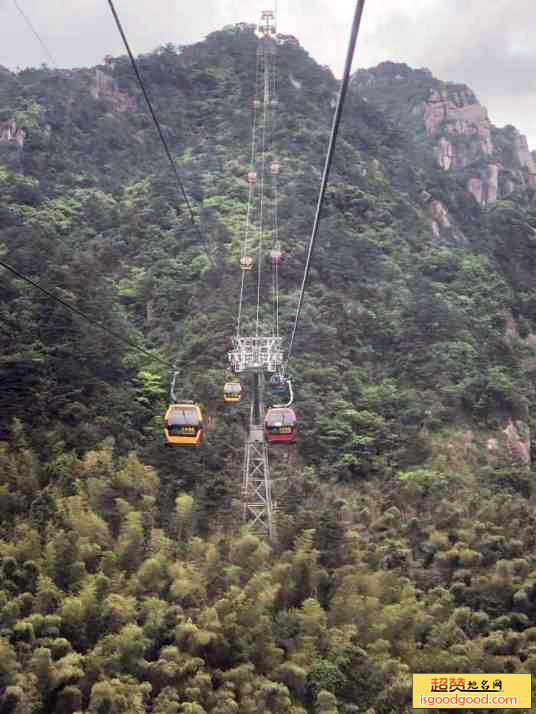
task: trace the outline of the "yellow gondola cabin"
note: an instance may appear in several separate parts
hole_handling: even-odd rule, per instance
[[[224,401],[227,402],[236,403],[240,402],[241,398],[241,384],[236,382],[229,382],[224,384]]]
[[[185,445],[198,446],[202,445],[204,427],[203,416],[201,409],[197,404],[191,403],[171,404],[167,410],[164,419],[164,432],[166,445],[171,446],[178,446]]]

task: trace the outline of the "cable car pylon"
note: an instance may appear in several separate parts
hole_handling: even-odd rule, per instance
[[[276,177],[280,168],[279,162],[272,162],[269,166],[266,160],[267,129],[270,125],[274,98],[271,94],[273,79],[272,69],[275,45],[273,37],[276,33],[275,14],[271,11],[263,11],[258,29],[261,35],[257,59],[257,82],[262,78],[262,89],[255,97],[252,136],[252,160],[248,180],[249,185],[248,214],[240,264],[242,276],[236,335],[232,339],[232,349],[228,354],[230,365],[234,373],[248,375],[251,379],[251,399],[249,423],[245,440],[241,495],[243,518],[250,530],[275,541],[276,533],[272,495],[272,486],[264,421],[265,413],[264,397],[265,373],[273,374],[281,371],[283,363],[282,340],[278,333],[263,337],[260,331],[260,300],[262,269],[262,251],[265,204],[264,198],[265,174],[269,170],[272,177]],[[253,189],[258,186],[258,226],[259,240],[257,248],[257,300],[254,336],[241,336],[240,332],[245,276],[251,271],[253,260],[249,253],[249,241],[248,237],[253,200]],[[261,107],[260,135],[257,140],[257,112]],[[261,160],[257,162],[257,142]]]
[[[272,501],[272,485],[268,457],[268,451],[264,433],[263,419],[264,409],[263,391],[264,387],[264,372],[257,371],[252,374],[252,395],[249,428],[245,446],[243,470],[242,500],[243,518],[252,531],[267,534],[270,540],[275,540],[275,530],[274,511]]]

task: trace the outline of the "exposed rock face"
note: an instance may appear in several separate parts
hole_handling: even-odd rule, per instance
[[[486,108],[480,105],[471,91],[466,88],[449,94],[447,88],[441,91],[431,90],[429,98],[420,107],[424,122],[427,135],[434,136],[441,135],[435,151],[439,165],[445,170],[452,168],[462,168],[483,155],[488,156],[492,154],[493,148],[491,137],[491,125]],[[464,143],[456,143],[446,137],[465,136],[469,137],[469,141]]]
[[[0,144],[5,144],[15,146],[22,148],[24,144],[25,132],[20,128],[18,128],[14,119],[4,122],[0,122]]]
[[[439,82],[426,70],[411,70],[407,65],[386,62],[368,70],[358,70],[353,79],[354,86],[362,98],[373,102],[393,119],[415,132],[417,150],[427,153],[433,148],[434,158],[443,171],[457,173],[480,206],[492,205],[501,198],[528,188],[536,188],[536,151],[530,151],[525,137],[511,126],[500,128],[492,126],[486,108],[479,103],[474,93],[465,85]]]
[[[422,117],[427,136],[436,138],[434,152],[438,165],[445,171],[462,169],[493,154],[494,148],[491,136],[491,125],[486,108],[479,104],[474,94],[466,87],[454,89],[448,86],[440,90],[431,89],[427,100],[413,108],[414,114]],[[501,195],[508,195],[517,189],[515,185],[536,187],[536,156],[529,149],[526,137],[515,131],[513,153],[518,167],[505,167],[498,163],[491,164],[468,180],[467,189],[481,206],[494,204]],[[500,180],[500,173],[505,168],[508,176]]]
[[[432,232],[437,239],[440,235],[441,228],[447,228],[451,226],[448,216],[448,210],[438,199],[432,199],[427,203],[427,207],[432,223]]]
[[[439,166],[445,171],[462,169],[481,158],[492,155],[494,149],[491,137],[491,125],[486,108],[479,104],[471,91],[467,88],[449,93],[448,88],[439,92],[431,89],[429,99],[420,106],[420,111],[423,117],[427,135],[434,137],[440,135],[434,151]],[[499,175],[499,164],[490,164],[481,175],[470,178],[467,184],[467,189],[481,206],[495,203],[498,197]],[[525,143],[520,142],[518,151],[520,163],[528,169],[530,176],[534,163]]]
[[[441,228],[449,228],[451,225],[448,215],[448,210],[440,200],[434,199],[430,193],[424,190],[422,190],[419,195],[422,203],[425,207],[431,221],[434,237],[439,238],[440,234]]]
[[[522,166],[526,166],[532,163],[532,157],[530,154],[526,137],[525,135],[521,135],[516,133],[514,144],[515,152],[519,162]]]
[[[513,340],[519,340],[520,338],[519,333],[516,322],[511,311],[507,311],[505,316],[506,320],[504,336],[507,341],[511,344]]]
[[[496,202],[497,198],[498,188],[498,184],[499,166],[495,164],[491,164],[487,166],[486,173],[486,182],[487,194],[486,203],[488,204]]]
[[[474,177],[468,180],[467,188],[469,192],[473,195],[476,201],[481,205],[483,204],[483,190],[482,179]]]
[[[95,85],[92,87],[91,92],[94,98],[106,101],[114,111],[122,113],[128,111],[133,111],[135,107],[135,100],[127,94],[117,89],[116,81],[112,76],[96,68]]]
[[[514,151],[517,159],[522,167],[528,170],[528,186],[536,186],[536,163],[529,149],[526,136],[516,133],[514,140]]]
[[[521,420],[510,419],[505,428],[501,430],[499,438],[491,437],[488,439],[486,444],[490,462],[496,464],[499,462],[521,465],[525,467],[529,466],[531,462],[530,430],[527,424]]]
[[[455,154],[453,145],[443,136],[442,136],[434,150],[437,159],[439,164],[444,170],[448,170],[451,168]]]
[[[450,227],[450,223],[448,217],[448,212],[445,206],[437,199],[433,199],[430,203],[430,211],[433,221],[437,223],[441,227]]]
[[[519,461],[524,464],[530,464],[531,460],[530,439],[530,431],[528,426],[523,421],[510,419],[509,423],[502,432],[506,437],[507,446],[514,461]]]
[[[499,165],[495,164],[491,164],[486,167],[483,177],[473,177],[468,180],[467,185],[467,189],[474,197],[477,202],[481,205],[488,205],[496,202],[498,194]]]

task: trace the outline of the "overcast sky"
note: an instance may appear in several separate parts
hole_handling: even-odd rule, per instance
[[[489,111],[491,121],[498,126],[512,124],[528,136],[530,148],[536,149],[536,0],[368,0],[365,8],[361,33],[357,44],[355,68],[371,66],[385,60],[402,61],[414,67],[428,67],[438,78],[467,83]],[[115,0],[115,5],[135,54],[150,51],[167,42],[187,44],[201,40],[210,32],[230,23],[258,21],[262,9],[272,9],[277,1],[278,31],[295,36],[315,60],[324,65],[329,65],[338,77],[341,73],[356,0],[189,0]],[[105,54],[125,54],[106,0],[17,0],[43,39],[60,67],[90,66],[101,62]],[[33,66],[50,61],[16,9],[14,0],[0,0],[0,63],[10,68]]]

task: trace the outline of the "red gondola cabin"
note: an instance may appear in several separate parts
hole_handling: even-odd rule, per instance
[[[298,430],[297,418],[293,409],[286,407],[276,407],[268,409],[265,418],[265,432],[267,443],[295,443],[297,438]]]

